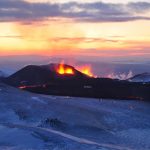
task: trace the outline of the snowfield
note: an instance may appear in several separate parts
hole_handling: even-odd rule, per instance
[[[120,101],[116,100],[91,99],[87,98],[81,98],[65,97],[53,96],[39,95],[19,90],[1,83],[0,84],[0,149],[5,150],[133,150],[150,150],[150,103],[142,101],[131,101],[124,100]]]

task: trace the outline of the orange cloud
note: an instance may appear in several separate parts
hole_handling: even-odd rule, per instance
[[[31,24],[22,24],[14,22],[15,23],[0,23],[0,28],[5,30],[1,30],[0,37],[0,55],[17,54],[27,54],[50,55],[79,55],[83,56],[83,55],[107,57],[119,56],[125,56],[133,54],[137,54],[137,51],[142,55],[147,53],[147,51],[150,47],[150,29],[149,31],[150,22],[140,21],[131,22],[123,23],[105,23],[101,24],[95,23],[83,23],[75,22],[71,20],[61,19],[63,20],[47,21],[43,21]],[[138,30],[141,26],[142,30]]]

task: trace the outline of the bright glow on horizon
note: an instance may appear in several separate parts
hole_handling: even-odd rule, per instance
[[[124,57],[141,55],[142,58],[145,55],[150,55],[150,32],[149,28],[150,26],[150,22],[148,19],[146,20],[143,19],[139,20],[108,22],[99,22],[85,21],[76,20],[70,17],[50,17],[45,20],[43,19],[36,21],[27,22],[15,21],[0,22],[0,55],[25,55],[30,54],[47,55],[56,56],[54,55],[79,56],[84,56],[109,57]],[[103,0],[103,2],[107,2],[120,3],[120,0]],[[33,0],[36,2],[51,2],[53,1],[43,0]],[[66,0],[60,1],[58,0],[53,2],[70,2],[70,0]],[[142,15],[146,17],[150,15],[150,11]],[[137,2],[137,0],[127,0],[126,2]],[[84,2],[86,1],[82,1],[76,0],[78,2]],[[92,2],[94,1],[88,0],[87,2]],[[33,2],[33,1],[29,0],[27,1]]]

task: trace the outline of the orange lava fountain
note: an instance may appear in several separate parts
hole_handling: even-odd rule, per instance
[[[62,75],[64,74],[68,74],[73,75],[74,73],[73,69],[70,67],[65,67],[63,63],[60,63],[59,68],[58,66],[57,72]]]
[[[88,75],[86,76],[94,77],[93,72],[92,74],[91,67],[89,66],[84,66],[82,67],[77,67],[78,70],[84,74]]]
[[[64,64],[63,60],[58,66],[57,71],[56,69],[57,73],[59,73],[61,75],[66,75],[64,74],[73,75],[75,74],[74,70],[75,71],[73,68],[65,65]],[[90,65],[87,65],[83,66],[75,66],[76,69],[82,73],[90,77],[97,77],[95,76],[94,75],[91,70],[92,70]]]

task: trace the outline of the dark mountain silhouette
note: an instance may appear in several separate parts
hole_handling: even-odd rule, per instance
[[[60,75],[57,71],[58,68],[60,64],[51,64],[47,65],[40,65],[42,66],[30,65],[25,67],[12,75],[5,79],[5,82],[11,85],[16,86],[22,86],[27,85],[25,86],[46,84],[56,81],[55,80],[61,79],[60,78],[64,80],[80,79],[84,78],[88,78],[89,77],[75,69],[74,67],[67,65],[64,64],[64,68],[66,68],[68,67],[72,69],[74,73],[72,76],[72,74],[68,74]]]
[[[136,82],[150,82],[150,73],[146,72],[147,73],[144,73],[136,75],[129,79],[129,81]]]
[[[62,95],[71,96],[86,97],[114,99],[131,99],[136,100],[134,99],[141,100],[150,100],[150,83],[143,83],[124,81],[106,78],[95,78],[89,77],[75,69],[74,67],[66,65],[64,65],[64,67],[68,67],[72,69],[73,69],[74,74],[68,74],[63,75],[58,73],[57,70],[59,64],[49,64],[51,65],[35,66],[31,65],[24,68],[9,77],[4,79],[3,81],[8,84],[28,91],[42,94],[55,95]]]

